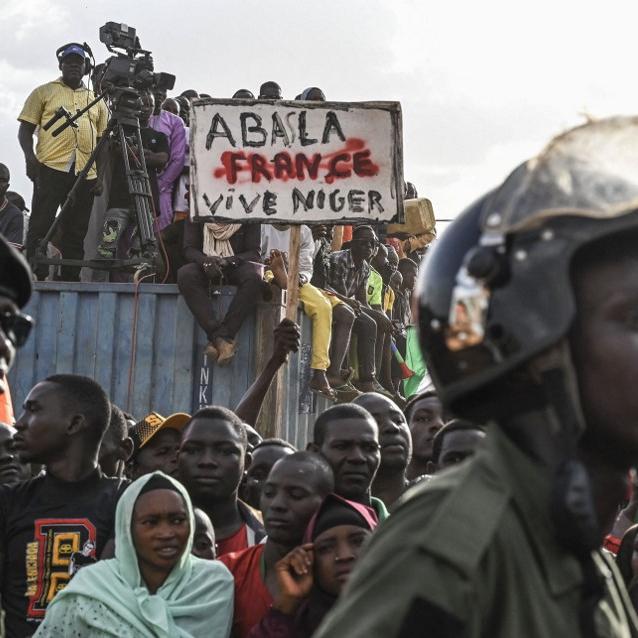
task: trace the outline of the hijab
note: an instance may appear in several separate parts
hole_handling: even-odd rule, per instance
[[[322,533],[337,526],[346,525],[352,525],[372,531],[378,526],[378,519],[376,513],[372,508],[357,502],[348,500],[333,493],[326,497],[310,521],[305,533],[304,542],[313,542]],[[322,590],[315,581],[307,600],[299,609],[295,621],[296,635],[300,637],[307,637],[312,636],[327,614],[337,601],[337,597]]]
[[[229,571],[218,561],[203,560],[191,555],[195,525],[192,505],[187,492],[179,482],[159,471],[139,478],[127,488],[117,504],[115,527],[115,558],[101,561],[80,571],[49,605],[49,609],[68,603],[73,604],[74,598],[89,599],[97,608],[106,607],[124,621],[136,635],[163,638],[193,638],[201,636],[227,638],[230,632],[233,604],[233,580]],[[131,529],[134,508],[139,495],[152,489],[172,489],[180,494],[187,508],[190,527],[187,543],[179,560],[165,581],[154,595],[150,593],[141,575]]]

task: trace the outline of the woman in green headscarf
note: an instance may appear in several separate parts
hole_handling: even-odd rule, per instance
[[[157,638],[227,638],[230,633],[233,609],[233,579],[226,567],[218,561],[202,560],[191,555],[194,530],[193,510],[187,492],[181,484],[160,471],[138,479],[129,486],[120,499],[116,512],[115,557],[82,569],[48,606],[45,618],[35,635],[39,638],[76,638],[80,637]]]

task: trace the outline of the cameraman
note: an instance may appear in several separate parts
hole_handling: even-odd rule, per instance
[[[108,207],[103,226],[101,240],[97,250],[98,258],[115,259],[118,243],[122,234],[130,224],[135,222],[135,211],[129,191],[123,155],[124,150],[117,144],[112,144],[112,156],[111,160],[112,176]],[[169,146],[167,137],[162,133],[150,128],[148,122],[154,108],[154,99],[152,93],[148,90],[140,92],[141,109],[139,119],[142,148],[153,195],[153,205],[156,216],[159,210],[159,199],[157,173],[165,167],[169,157]],[[140,150],[133,146],[126,149],[132,170],[140,167],[139,155]]]
[[[89,69],[85,49],[77,43],[71,43],[58,53],[59,67],[62,74],[58,79],[38,87],[29,95],[18,118],[20,122],[18,138],[25,156],[27,176],[34,182],[34,190],[31,217],[27,237],[27,256],[32,259],[39,241],[45,236],[53,221],[59,206],[63,204],[75,181],[77,175],[85,166],[107,124],[108,116],[106,105],[101,101],[93,106],[76,121],[77,128],[69,127],[56,137],[52,135],[54,128],[46,131],[42,128],[61,106],[72,114],[85,107],[94,99],[93,92],[84,86],[82,79]],[[75,199],[60,221],[60,250],[66,259],[83,259],[83,243],[89,221],[97,179],[96,167],[94,165],[77,191]],[[61,266],[61,279],[76,282],[79,278],[79,267]],[[34,270],[38,279],[44,279],[48,271],[48,266],[40,265]],[[39,126],[37,146],[34,154],[33,136]]]

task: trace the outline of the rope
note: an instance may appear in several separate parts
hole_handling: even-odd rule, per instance
[[[131,360],[129,366],[126,411],[130,413],[131,409],[131,397],[133,386],[133,379],[136,361],[137,326],[139,310],[139,288],[143,280],[156,275],[154,273],[150,273],[138,279],[136,282],[134,294],[134,304],[133,323],[131,349]]]

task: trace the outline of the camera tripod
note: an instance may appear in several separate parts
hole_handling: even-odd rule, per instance
[[[157,273],[162,267],[153,228],[153,199],[150,182],[143,152],[138,113],[132,101],[137,99],[137,92],[131,89],[115,89],[114,107],[111,117],[103,134],[89,158],[86,165],[78,175],[60,211],[42,240],[38,243],[32,262],[34,269],[38,264],[88,267],[99,270],[136,270],[136,276]],[[98,258],[85,260],[46,257],[47,245],[54,234],[58,224],[74,201],[77,190],[95,163],[96,159],[111,137],[119,143],[124,164],[129,196],[135,215],[136,230],[140,245],[140,256],[123,259]],[[67,120],[52,133],[54,137],[69,126],[76,126],[75,121],[106,95],[107,91],[96,98],[83,109],[72,116],[63,109],[59,110],[43,128],[47,129],[63,116]],[[129,160],[127,134],[132,134],[139,153],[139,168],[132,168]]]

